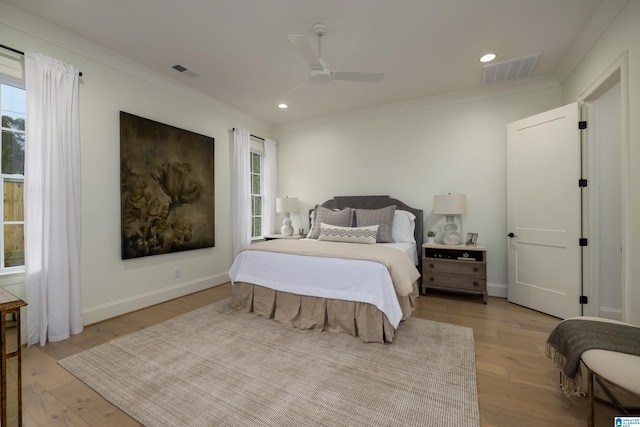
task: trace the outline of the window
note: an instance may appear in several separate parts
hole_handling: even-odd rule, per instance
[[[254,147],[258,146],[257,142],[252,139],[251,144],[250,162],[251,196],[251,235],[252,239],[261,238],[263,234],[262,232],[263,210],[263,151]]]
[[[26,97],[24,88],[17,84],[4,80],[0,80],[0,101],[2,144],[0,155],[2,184],[1,188],[3,201],[2,210],[3,225],[0,229],[3,255],[0,262],[0,271],[20,269],[24,266],[24,180],[25,136]]]

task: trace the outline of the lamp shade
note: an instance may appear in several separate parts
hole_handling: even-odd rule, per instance
[[[458,194],[450,194],[446,195],[435,195],[433,203],[433,214],[452,215],[457,215],[466,213],[466,195]]]
[[[295,212],[299,211],[299,203],[297,197],[288,197],[284,198],[276,198],[276,210],[278,213]]]

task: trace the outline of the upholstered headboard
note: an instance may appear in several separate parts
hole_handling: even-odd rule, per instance
[[[418,258],[418,270],[421,271],[423,235],[423,211],[409,206],[398,200],[385,195],[378,196],[336,196],[332,199],[326,201],[320,205],[329,209],[342,209],[346,207],[365,209],[377,209],[389,206],[396,205],[396,209],[405,210],[411,212],[415,215],[415,229],[414,234],[416,242],[416,247]]]

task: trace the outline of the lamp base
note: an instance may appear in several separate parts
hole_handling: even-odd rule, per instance
[[[292,225],[292,221],[290,217],[290,213],[288,212],[283,215],[285,215],[285,219],[283,221],[283,225],[281,229],[281,234],[284,236],[292,236],[294,231]]]
[[[460,242],[460,236],[457,231],[457,226],[453,220],[452,216],[449,222],[450,216],[447,216],[447,222],[444,227],[444,231],[442,239],[443,244],[448,245],[458,245]]]

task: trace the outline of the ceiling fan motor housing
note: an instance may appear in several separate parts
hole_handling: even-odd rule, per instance
[[[314,83],[326,83],[330,81],[331,79],[331,71],[325,68],[326,69],[312,69],[310,75],[309,80]]]

